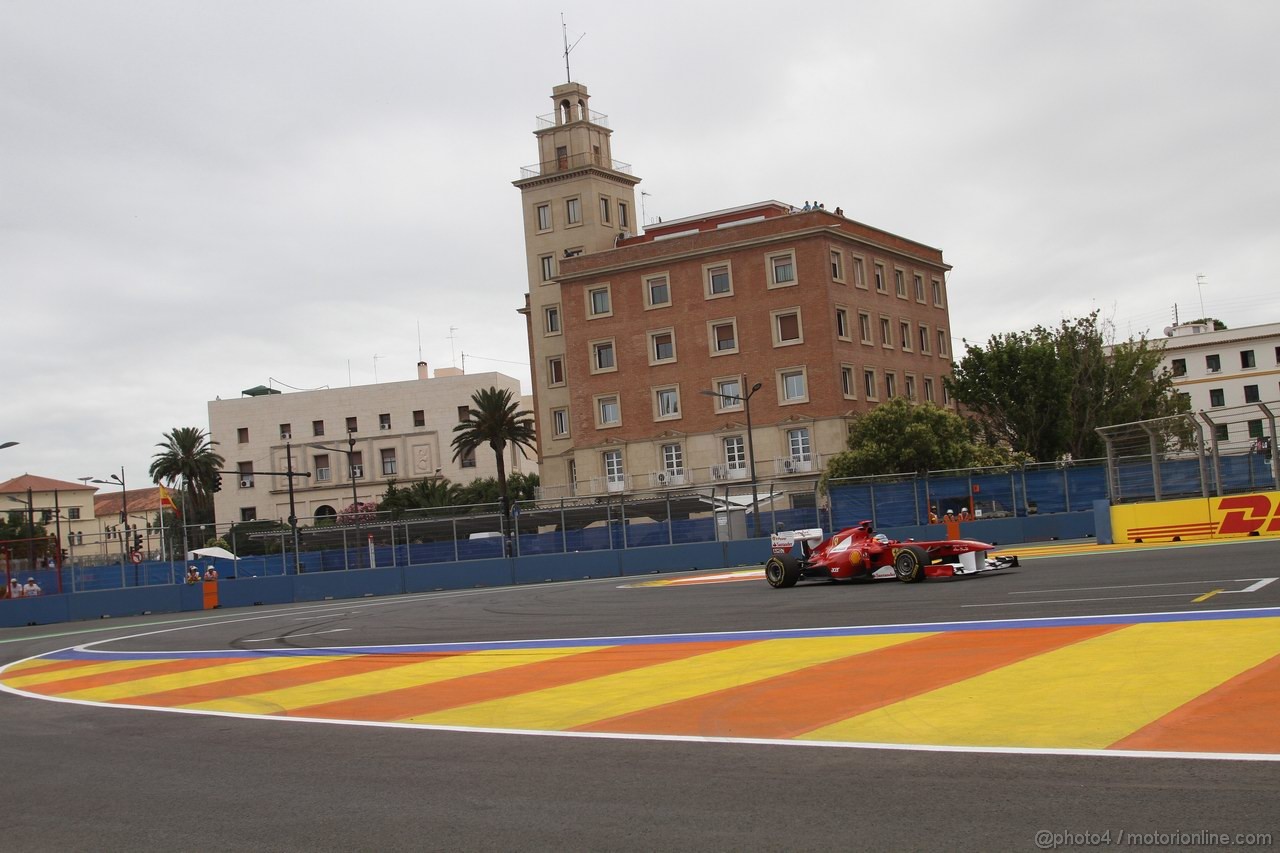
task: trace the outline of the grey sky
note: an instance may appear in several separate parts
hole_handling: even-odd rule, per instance
[[[954,345],[1099,309],[1123,335],[1161,331],[1178,303],[1183,320],[1201,314],[1195,274],[1205,273],[1204,310],[1236,327],[1278,319],[1280,294],[1264,270],[1280,249],[1279,5],[1272,2],[814,2],[759,10],[743,2],[633,4],[349,2],[116,2],[0,0],[0,333],[5,353],[0,439],[22,444],[0,452],[0,480],[26,472],[67,479],[119,470],[140,487],[160,433],[176,426],[207,426],[206,402],[273,379],[298,388],[370,383],[392,381],[414,378],[420,321],[423,355],[433,368],[466,359],[467,371],[501,370],[529,382],[521,306],[525,283],[517,169],[535,160],[534,115],[550,112],[550,87],[564,80],[559,13],[565,11],[571,38],[587,33],[572,55],[573,73],[614,127],[614,154],[642,177],[647,216],[670,218],[767,199],[840,205],[848,216],[943,249],[949,264]]]

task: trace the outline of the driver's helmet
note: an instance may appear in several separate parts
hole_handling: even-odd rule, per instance
[[[878,533],[873,536],[873,540],[881,544],[888,544],[890,540],[884,533]]]

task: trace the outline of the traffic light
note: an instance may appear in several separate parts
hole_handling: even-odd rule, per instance
[[[214,474],[214,477],[212,487],[212,492],[219,492],[222,487],[222,476],[220,472]]]
[[[69,558],[69,554],[68,550],[64,548],[65,549],[60,549],[60,556],[61,562],[65,563]]]
[[[143,536],[139,533],[135,532],[134,536],[133,547],[133,551],[141,551],[143,546]]]

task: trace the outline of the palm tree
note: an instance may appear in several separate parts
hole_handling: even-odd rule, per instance
[[[517,411],[519,405],[510,389],[478,389],[472,396],[473,408],[468,410],[466,419],[454,427],[455,436],[452,443],[455,452],[453,458],[456,462],[476,450],[479,446],[487,444],[495,453],[497,476],[504,516],[510,512],[504,454],[508,442],[514,445],[527,457],[525,449],[536,450],[534,422],[529,416],[533,413],[526,410]]]
[[[182,427],[163,434],[166,440],[155,445],[163,450],[154,455],[149,474],[155,483],[166,482],[171,489],[181,484],[186,491],[197,511],[206,507],[214,490],[214,484],[226,460],[213,449],[216,445],[203,430],[195,427]]]

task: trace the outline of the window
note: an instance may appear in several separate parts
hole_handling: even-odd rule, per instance
[[[243,444],[249,442],[249,432],[248,428],[242,428],[237,428],[237,435],[238,443]]]
[[[868,368],[863,371],[864,391],[864,397],[868,400],[878,400],[876,374],[875,369]]]
[[[928,402],[934,402],[934,385],[932,377],[925,377],[923,380],[923,388],[924,400]]]
[[[859,312],[860,336],[861,342],[865,344],[874,344],[872,335],[870,317],[866,312]]]
[[[357,417],[352,416],[345,419],[347,433],[358,432],[358,422]]]
[[[774,346],[782,346],[801,343],[803,341],[799,308],[791,308],[778,311],[771,312],[773,319]]]
[[[919,328],[919,344],[921,354],[930,354],[930,335],[928,325],[921,324]]]
[[[794,285],[796,281],[796,276],[794,252],[789,252],[768,256],[768,268],[770,277],[768,286],[773,287]]]
[[[650,364],[674,361],[676,357],[674,341],[674,334],[672,330],[668,329],[649,333],[649,348]]]
[[[678,476],[683,474],[683,455],[682,446],[676,442],[671,444],[665,444],[661,446],[662,461],[663,469],[670,474]]]
[[[896,380],[897,379],[896,374],[890,371],[886,371],[885,376],[885,381],[886,399],[892,399],[897,395]]]
[[[317,482],[328,482],[331,478],[331,469],[329,463],[329,456],[326,454],[318,454],[313,457],[313,465]]]
[[[1220,356],[1217,354],[1206,355],[1206,370],[1210,373],[1217,373],[1221,371],[1221,365]]]
[[[544,255],[540,256],[541,274],[543,282],[550,281],[555,277],[554,262],[554,255]]]
[[[551,208],[549,204],[541,204],[536,207],[537,230],[541,232],[551,230],[552,226],[551,219]]]
[[[678,386],[655,389],[655,419],[673,419],[680,417],[679,396]]]
[[[349,454],[350,474],[350,479],[356,479],[363,478],[363,456],[362,451],[357,451]]]
[[[281,440],[287,441],[291,439],[292,428],[290,423],[283,423],[279,425],[279,432]]]
[[[238,463],[239,483],[240,488],[254,488],[253,462],[243,461]]]
[[[855,399],[854,368],[849,365],[842,365],[840,369],[840,378],[842,395],[846,399]]]
[[[240,510],[240,522],[246,522],[255,521],[257,518],[256,511],[256,507],[242,507]]]
[[[625,477],[623,466],[621,450],[611,450],[603,452],[602,456],[603,466],[607,482],[611,484],[619,484],[624,483]]]
[[[1225,399],[1224,390],[1219,388],[1209,390],[1210,406],[1213,407],[1221,407],[1225,405]]]
[[[1280,365],[1280,346],[1275,347],[1275,358],[1277,365]]]
[[[412,413],[414,427],[425,427],[425,410],[414,410]]]
[[[709,322],[709,337],[711,344],[711,356],[720,355],[738,352],[736,329],[736,322],[733,318],[713,321]]]
[[[778,371],[778,377],[780,404],[788,404],[804,402],[808,401],[805,368],[787,368]]]
[[[580,199],[575,197],[566,200],[566,221],[568,225],[576,225],[581,223],[581,204]]]
[[[876,263],[874,267],[875,288],[877,292],[886,293],[885,272],[883,265]]]
[[[552,410],[552,417],[553,435],[557,437],[563,437],[569,435],[569,414],[567,408],[558,408]]]
[[[925,303],[926,299],[924,283],[923,277],[918,274],[914,274],[913,278],[914,286],[914,292],[916,301],[920,303]]]
[[[456,409],[458,422],[463,423],[470,420],[470,410],[468,405],[459,405]]]
[[[851,340],[851,336],[849,326],[847,309],[843,308],[836,308],[835,314],[837,339],[846,340]]]
[[[714,397],[716,412],[741,411],[744,406],[742,398],[742,385],[739,377],[716,379],[714,385],[717,396]]]
[[[384,448],[380,450],[381,469],[383,476],[394,476],[396,473],[396,451],[392,448]]]
[[[391,420],[391,415],[388,413],[381,413],[379,416],[379,426],[380,430],[390,430],[392,425]]]
[[[595,342],[591,343],[592,363],[592,373],[608,372],[616,370],[614,346],[613,339]]]
[[[621,422],[620,413],[620,406],[617,394],[596,397],[597,427],[610,427],[619,426]]]
[[[891,328],[891,322],[889,318],[885,317],[880,317],[880,331],[881,343],[883,347],[889,348],[893,347]]]
[[[588,308],[588,314],[592,317],[610,316],[612,314],[611,305],[610,290],[607,285],[602,287],[597,287],[587,290]]]
[[[624,201],[617,201],[618,217],[618,223],[621,228],[625,229],[629,229],[629,211],[628,204]]]
[[[832,250],[830,254],[831,271],[832,279],[837,282],[844,282],[843,263],[843,257],[841,252],[837,250]]]
[[[1259,385],[1246,385],[1244,388],[1244,403],[1256,403],[1260,402]]]
[[[548,385],[554,386],[564,385],[565,381],[563,358],[558,356],[548,358],[547,363]]]
[[[948,336],[946,330],[939,329],[937,333],[937,352],[940,357],[947,357],[948,353]]]
[[[577,477],[577,470],[576,459],[568,459],[566,465],[566,480],[570,495],[576,495]]]
[[[558,168],[559,170],[567,169],[569,160],[567,146],[556,146],[556,156]]]
[[[557,335],[561,333],[560,314],[560,308],[558,304],[544,307],[544,335],[548,336]]]
[[[942,290],[942,285],[940,280],[936,279],[932,279],[931,284],[933,303],[936,307],[943,307]]]
[[[714,264],[703,267],[705,285],[707,298],[726,296],[732,294],[732,284],[731,267],[727,264]]]
[[[1263,425],[1263,421],[1260,419],[1255,419],[1247,422],[1248,433],[1250,438],[1259,439],[1264,438]]]
[[[600,217],[601,224],[608,225],[611,223],[611,217],[610,202],[609,198],[605,196],[599,197]]]
[[[81,508],[72,506],[67,508],[68,516],[68,520],[74,521],[75,520],[80,520],[81,516]]]
[[[908,297],[905,283],[905,274],[903,270],[899,269],[894,269],[895,285],[895,291],[897,296],[904,299]]]
[[[917,398],[916,391],[916,376],[909,374],[904,374],[904,391],[907,399],[914,402]]]
[[[476,457],[474,448],[466,451],[460,459],[460,468],[476,468]]]
[[[1256,364],[1255,354],[1253,350],[1246,350],[1240,352],[1241,367],[1244,369],[1255,368]]]
[[[1171,367],[1173,376],[1178,377],[1186,375],[1186,359],[1184,358],[1172,359]]]
[[[644,280],[645,304],[649,308],[668,306],[672,303],[668,277],[664,274],[649,277]]]
[[[787,430],[788,451],[790,459],[797,462],[811,462],[811,453],[810,434],[808,428],[796,428]]]
[[[1229,424],[1215,424],[1214,427],[1215,431],[1214,436],[1217,441],[1225,441],[1229,440]]]
[[[747,466],[743,436],[729,436],[723,439],[724,456],[727,468],[731,470],[745,470]]]
[[[851,258],[854,282],[855,286],[864,289],[868,288],[865,278],[864,262],[861,257],[853,256]]]
[[[325,434],[324,420],[315,420],[312,422],[313,436],[324,436]]]
[[[900,334],[901,346],[904,351],[911,351],[911,346],[912,338],[910,324],[906,322],[900,322]]]

